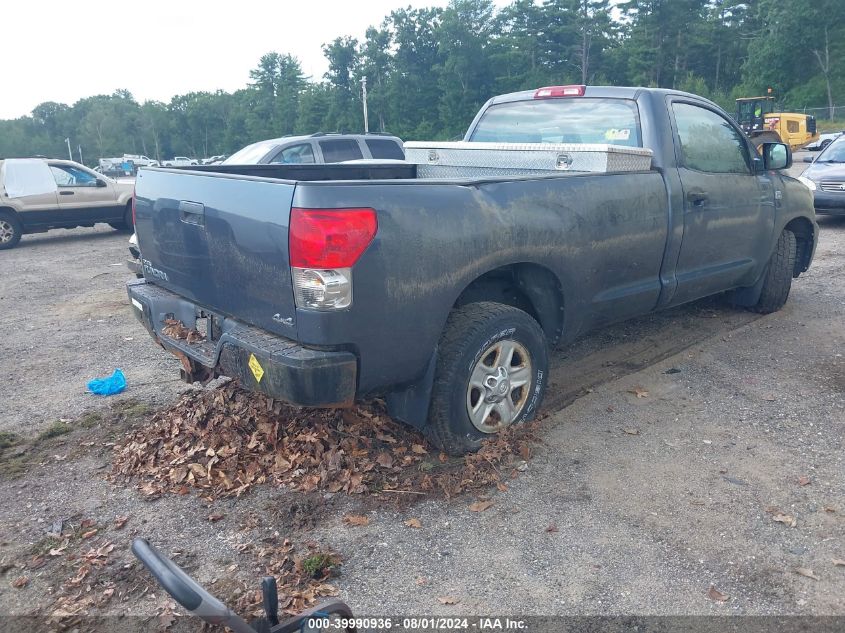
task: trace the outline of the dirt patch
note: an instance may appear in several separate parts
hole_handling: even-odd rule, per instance
[[[136,480],[145,497],[155,497],[165,493],[186,494],[192,489],[200,490],[204,498],[240,496],[256,484],[269,483],[302,492],[321,491],[331,493],[425,496],[435,494],[449,497],[465,491],[495,485],[505,487],[504,480],[531,456],[531,437],[536,425],[525,425],[495,437],[476,454],[453,460],[432,448],[419,433],[390,419],[379,401],[347,410],[299,409],[228,383],[213,391],[186,393],[173,408],[162,410],[115,447],[112,476],[119,480]]]
[[[59,420],[44,428],[34,437],[26,438],[7,431],[0,432],[0,480],[20,478],[32,467],[54,461],[61,462],[78,458],[81,454],[101,445],[104,440],[110,439],[121,433],[123,429],[142,418],[150,408],[143,403],[130,399],[113,402],[110,407],[102,411],[88,412],[75,421],[65,421]]]
[[[818,376],[820,380],[825,382],[841,393],[845,393],[845,357],[838,355],[832,359],[826,359],[815,364],[814,370],[814,375]]]

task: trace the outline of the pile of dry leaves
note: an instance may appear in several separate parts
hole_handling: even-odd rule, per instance
[[[164,335],[175,339],[184,340],[190,344],[204,340],[204,335],[197,330],[186,327],[181,321],[174,319],[165,319],[162,331]]]
[[[239,496],[256,484],[269,483],[304,492],[316,490],[353,494],[395,492],[454,494],[493,484],[504,489],[504,479],[514,473],[518,464],[529,457],[534,425],[525,425],[497,436],[477,453],[455,460],[432,451],[422,436],[409,427],[391,421],[378,402],[346,410],[299,409],[229,383],[213,391],[187,392],[174,407],[159,412],[149,421],[130,433],[114,450],[112,478],[138,481],[141,492],[151,497],[167,492],[186,495],[192,488],[201,490],[206,497]]]

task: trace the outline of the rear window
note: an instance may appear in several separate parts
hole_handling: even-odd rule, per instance
[[[273,157],[269,162],[275,164],[312,164],[316,162],[314,156],[311,145],[307,143],[303,143],[284,148]]]
[[[391,159],[404,160],[405,157],[402,149],[395,141],[384,139],[367,139],[365,142],[371,154],[374,159]]]
[[[334,140],[327,140],[319,142],[323,155],[325,163],[333,163],[351,160],[362,159],[363,155],[357,141],[353,139],[338,139]]]
[[[498,104],[487,108],[469,140],[479,142],[536,143],[604,143],[636,147],[642,145],[637,105],[631,100],[598,98],[571,98],[567,99],[541,99]]]
[[[252,144],[245,147],[232,155],[224,161],[224,164],[245,165],[258,164],[259,161],[271,151],[279,145],[274,141],[269,142],[265,141]]]

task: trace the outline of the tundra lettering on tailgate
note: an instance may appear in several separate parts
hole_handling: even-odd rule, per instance
[[[154,267],[149,260],[143,259],[142,261],[144,273],[149,276],[155,277],[164,281],[168,281],[167,273]]]

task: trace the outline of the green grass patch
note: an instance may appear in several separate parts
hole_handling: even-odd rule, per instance
[[[71,426],[65,423],[58,421],[45,429],[38,434],[35,439],[35,443],[37,443],[57,437],[70,433],[72,430]]]
[[[85,414],[78,420],[77,424],[82,428],[89,429],[95,427],[99,425],[103,422],[103,418],[102,414],[95,412],[90,412]]]
[[[0,431],[0,451],[14,446],[21,442],[21,438],[16,433],[5,431]]]
[[[3,456],[0,460],[0,479],[16,479],[24,474],[28,470],[30,463],[29,455],[24,454],[10,456]]]
[[[112,408],[115,412],[124,414],[128,418],[133,418],[143,416],[151,410],[148,404],[131,399],[127,399],[114,404]]]
[[[337,560],[333,555],[325,553],[317,553],[305,558],[302,562],[302,568],[305,573],[314,578],[321,578],[330,574],[337,565]]]
[[[61,546],[63,542],[63,539],[52,536],[46,536],[34,544],[30,549],[30,553],[34,556],[46,556],[51,549],[55,549]]]
[[[825,119],[821,120],[817,119],[817,130],[821,133],[830,133],[845,130],[845,119],[832,119],[834,120]]]

